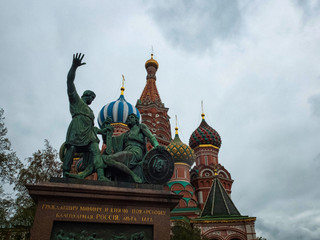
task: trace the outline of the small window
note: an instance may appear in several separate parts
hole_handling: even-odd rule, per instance
[[[198,194],[199,203],[202,204],[203,202],[203,194],[201,190]]]

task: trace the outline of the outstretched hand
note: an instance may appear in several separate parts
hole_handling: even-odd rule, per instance
[[[78,54],[79,53],[75,54],[77,55],[73,54],[73,61],[72,65],[77,68],[78,67],[87,64],[85,63],[80,62],[82,61],[85,55],[80,53]]]

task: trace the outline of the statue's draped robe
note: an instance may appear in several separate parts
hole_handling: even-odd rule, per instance
[[[94,130],[94,116],[93,112],[89,106],[80,98],[76,91],[72,93],[68,93],[70,105],[70,112],[72,116],[72,120],[69,126],[66,137],[66,144],[76,146],[87,146],[89,143],[94,141],[99,142],[99,140]]]
[[[126,159],[126,163],[127,167],[132,168],[133,168],[139,163],[140,163],[143,158],[143,157],[146,152],[146,145],[145,138],[141,132],[137,133],[138,137],[133,137],[129,135],[133,134],[129,131],[119,136],[113,137],[112,138],[112,148],[114,153],[123,152],[129,152],[132,154],[131,159]],[[131,144],[126,144],[129,140]]]

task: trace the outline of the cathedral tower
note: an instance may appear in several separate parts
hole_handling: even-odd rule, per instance
[[[221,138],[217,131],[207,124],[205,120],[205,115],[206,114],[202,113],[202,120],[198,128],[194,131],[190,137],[189,142],[189,146],[194,150],[195,154],[195,167],[191,171],[191,183],[195,188],[198,199],[199,205],[202,210],[206,201],[216,172],[218,175],[218,177],[226,191],[230,196],[231,192],[231,189],[233,181],[229,172],[219,163],[218,156],[219,150],[221,146]]]
[[[160,145],[166,146],[170,143],[171,139],[171,135],[170,118],[167,113],[169,109],[165,107],[161,100],[160,96],[157,89],[156,82],[156,73],[159,66],[158,62],[153,58],[153,54],[151,54],[151,58],[145,62],[145,67],[147,72],[146,83],[145,87],[140,97],[137,101],[136,107],[140,112],[142,119],[142,123],[146,124],[149,128],[152,133],[154,134]]]
[[[193,218],[198,216],[200,214],[200,210],[198,206],[197,196],[195,195],[195,191],[194,187],[190,183],[190,168],[194,161],[194,153],[192,149],[186,144],[185,144],[180,140],[178,132],[178,128],[176,125],[175,132],[175,137],[167,147],[174,160],[174,173],[171,179],[167,184],[167,189],[175,193],[183,196],[180,201],[178,206],[171,212],[171,216],[185,216]]]

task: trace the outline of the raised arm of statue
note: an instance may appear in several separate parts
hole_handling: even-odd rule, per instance
[[[73,54],[73,60],[72,65],[68,73],[67,80],[67,86],[68,94],[72,94],[76,89],[75,88],[74,82],[75,78],[75,74],[78,67],[83,65],[87,63],[85,63],[80,62],[83,60],[84,56],[84,54],[79,53],[75,54],[77,55]]]
[[[157,147],[159,144],[157,140],[154,135],[150,132],[149,128],[144,124],[142,123],[140,126],[140,128],[143,133],[149,140],[153,147]]]

